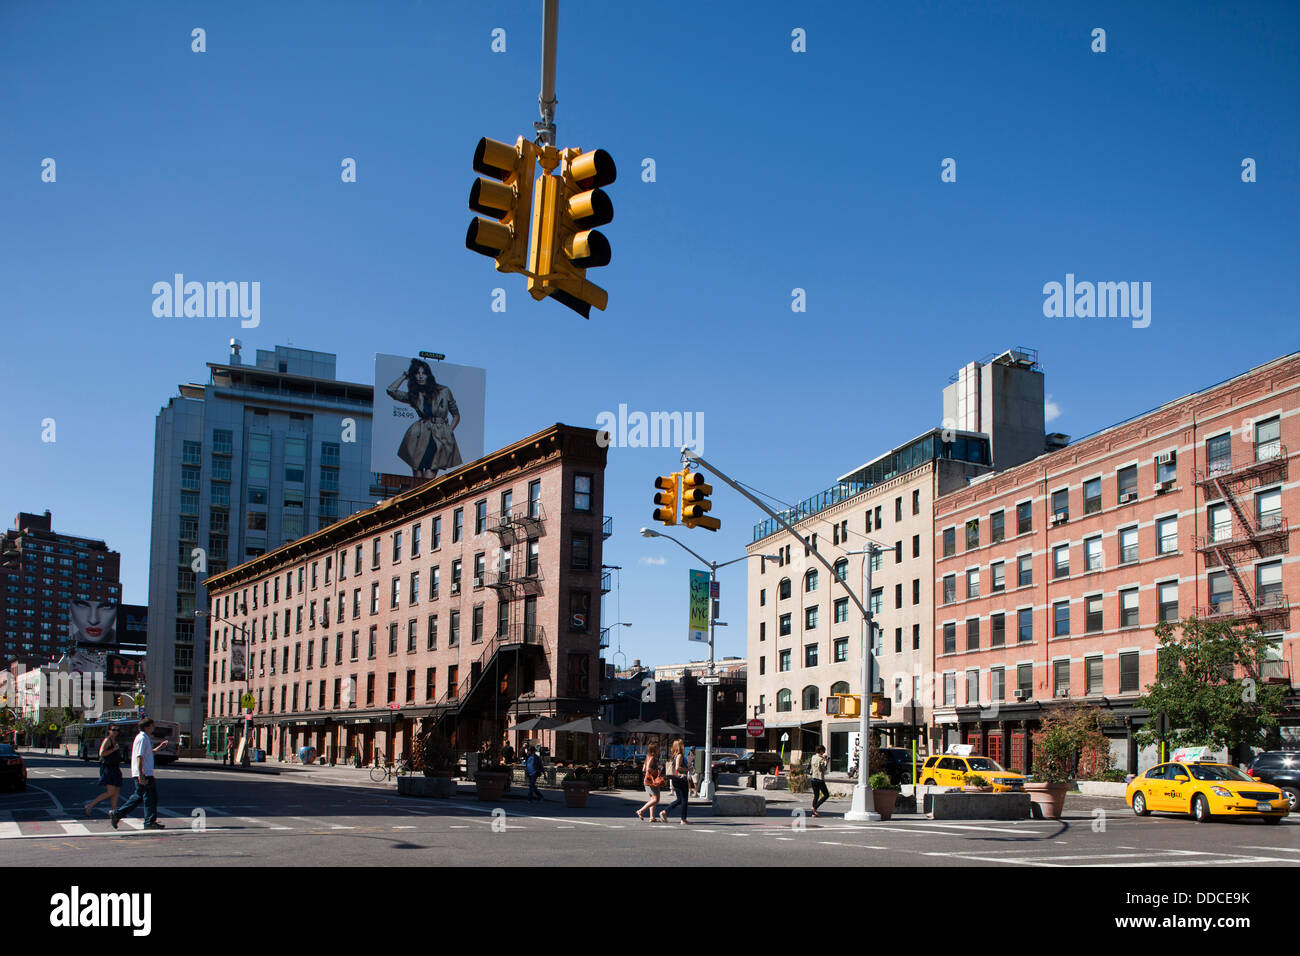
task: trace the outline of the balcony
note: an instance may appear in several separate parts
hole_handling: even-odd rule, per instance
[[[612,516],[604,516],[602,520],[602,540],[606,540],[612,536],[614,520]]]
[[[1287,447],[1279,443],[1267,443],[1256,447],[1253,456],[1223,456],[1208,462],[1205,468],[1194,471],[1194,480],[1197,485],[1213,484],[1218,481],[1230,481],[1259,480],[1275,471],[1285,476],[1287,470],[1288,454]]]
[[[1253,606],[1245,601],[1239,600],[1235,592],[1216,596],[1212,595],[1208,605],[1195,608],[1195,614],[1200,617],[1210,619],[1247,618],[1272,618],[1282,615],[1289,615],[1289,603],[1286,595],[1278,591],[1257,591],[1253,600]]]
[[[1195,537],[1195,548],[1201,552],[1217,550],[1221,548],[1233,548],[1273,541],[1285,540],[1289,534],[1289,523],[1287,518],[1277,512],[1258,515],[1253,526],[1240,521],[1213,529],[1209,534]]]
[[[601,575],[601,594],[608,594],[612,589],[612,575],[607,571],[603,571]]]

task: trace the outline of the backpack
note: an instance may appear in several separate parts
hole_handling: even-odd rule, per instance
[[[526,772],[530,775],[539,775],[542,769],[540,757],[536,754],[530,754],[526,761]]]

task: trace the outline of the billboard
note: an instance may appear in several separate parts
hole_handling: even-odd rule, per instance
[[[119,605],[116,601],[102,600],[74,600],[69,606],[69,636],[74,646],[116,647],[118,643],[117,629]]]
[[[117,654],[108,654],[107,659],[107,668],[105,676],[106,683],[113,687],[132,687],[144,680],[144,656],[129,656]]]
[[[371,471],[381,474],[409,475],[418,480],[429,479],[484,456],[485,391],[486,373],[484,369],[407,356],[376,354],[374,404],[372,428]]]
[[[706,571],[690,570],[690,583],[688,639],[692,641],[707,642],[708,638],[710,600],[710,576]]]
[[[117,641],[121,645],[143,648],[147,647],[147,624],[148,610],[147,606],[124,604],[120,604],[117,622]]]

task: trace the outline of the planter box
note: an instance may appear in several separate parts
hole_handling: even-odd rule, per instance
[[[985,793],[957,792],[935,792],[925,795],[925,804],[930,817],[936,820],[946,819],[961,820],[1013,820],[1030,819],[1031,802],[1029,795],[1023,792]],[[937,790],[940,788],[920,788]]]
[[[424,797],[447,798],[455,797],[457,790],[456,781],[449,777],[429,777],[408,775],[397,778],[398,795]]]
[[[491,772],[479,771],[475,778],[476,792],[479,800],[489,802],[500,800],[504,794],[509,778],[508,774],[501,772]]]
[[[788,775],[783,775],[779,776],[763,774],[758,776],[758,789],[763,790],[788,790]]]
[[[586,781],[572,781],[564,784],[563,789],[566,808],[586,808],[591,787]]]
[[[1081,781],[1077,784],[1079,791],[1084,794],[1099,796],[1111,796],[1123,798],[1126,794],[1127,784],[1123,782]]]
[[[762,817],[766,816],[766,800],[761,793],[748,793],[726,794],[719,793],[714,795],[712,803],[714,817],[733,816],[755,816]]]

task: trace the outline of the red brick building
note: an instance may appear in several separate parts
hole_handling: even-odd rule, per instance
[[[1300,731],[1294,680],[1297,675],[1297,635],[1291,619],[1292,602],[1300,598],[1300,569],[1290,549],[1289,517],[1300,514],[1300,492],[1290,474],[1289,461],[1300,449],[1300,354],[1294,354],[1177,400],[1012,469],[973,480],[967,487],[935,499],[934,749],[962,742],[1019,770],[1032,765],[1032,733],[1046,709],[1066,701],[1088,701],[1107,709],[1116,765],[1131,771],[1152,762],[1132,744],[1131,733],[1148,719],[1135,702],[1156,674],[1156,622],[1188,617],[1237,618],[1269,635],[1273,650],[1262,679],[1286,683],[1291,690],[1283,735],[1294,746]]]
[[[462,751],[475,751],[485,739],[500,743],[516,720],[543,715],[576,718],[599,710],[600,596],[607,588],[600,555],[613,522],[602,517],[605,453],[592,430],[559,424],[211,578],[208,722],[238,731],[244,682],[232,680],[231,639],[248,634],[248,689],[254,698],[255,743],[273,759],[290,757],[305,744],[340,762],[359,754],[363,761],[408,752],[421,726],[437,726]],[[593,740],[566,734],[548,742],[557,757],[581,758]]]

